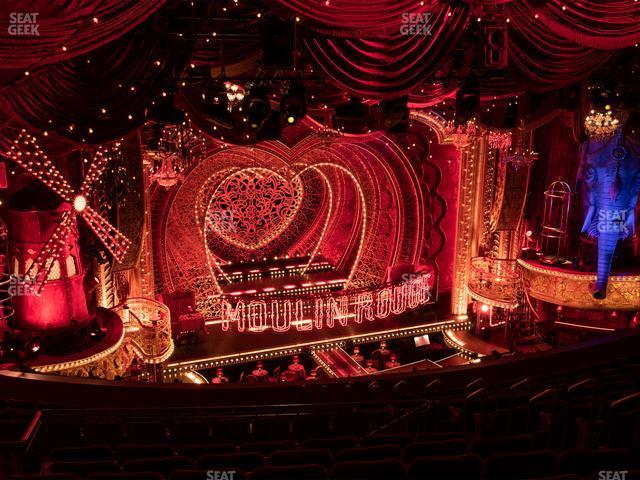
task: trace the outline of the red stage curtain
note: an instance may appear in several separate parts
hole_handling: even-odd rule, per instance
[[[146,110],[153,106],[151,102],[162,100],[161,91],[172,85],[178,73],[185,68],[190,52],[190,43],[176,39],[167,40],[163,35],[145,30],[144,34],[125,37],[95,51],[88,57],[81,57],[51,65],[38,74],[30,76],[5,91],[0,104],[6,112],[12,112],[23,121],[39,130],[51,131],[78,142],[96,143],[117,139],[144,124]]]
[[[522,11],[521,7],[531,15],[537,13],[539,21],[546,25],[549,29],[565,39],[587,47],[602,49],[617,49],[634,45],[640,41],[640,2],[633,0],[583,0],[577,1],[555,0],[549,0],[543,9],[536,9],[531,0],[513,0],[513,7]]]
[[[568,85],[584,78],[610,58],[613,53],[607,50],[597,50],[577,44],[560,36],[534,16],[535,14],[523,4],[514,2],[508,6],[508,13],[510,17],[512,26],[509,31],[509,67],[511,72],[528,87],[538,91]]]
[[[41,66],[66,60],[90,51],[118,38],[145,20],[167,1],[165,0],[36,0],[18,2],[12,0],[0,0],[0,69],[34,69]],[[38,29],[38,35],[13,35],[8,31],[14,17],[10,13],[24,14],[37,13],[36,22]]]
[[[305,47],[324,74],[337,85],[353,94],[380,99],[396,97],[406,94],[418,87],[436,71],[441,64],[447,60],[459,37],[467,27],[469,16],[464,14],[464,9],[445,7],[432,17],[432,35],[401,35],[399,31],[384,38],[350,38],[328,37],[318,33],[309,32],[304,39]]]
[[[290,18],[292,13],[299,16],[303,19],[305,27],[335,37],[385,36],[398,34],[404,13],[425,14],[430,13],[435,16],[437,12],[441,11],[446,8],[440,0],[365,0],[265,0],[266,3]],[[456,8],[453,13],[462,9]]]

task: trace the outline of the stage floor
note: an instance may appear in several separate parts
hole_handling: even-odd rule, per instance
[[[344,344],[350,340],[360,343],[388,338],[416,335],[451,329],[459,330],[470,328],[469,322],[456,320],[449,317],[440,319],[436,315],[435,306],[431,305],[398,317],[344,326],[299,332],[293,329],[284,333],[265,332],[261,333],[222,331],[219,325],[207,325],[208,334],[204,342],[194,344],[176,345],[175,351],[165,367],[164,376],[170,378],[186,371],[252,361],[262,358],[271,358],[298,353],[305,349],[313,349],[334,344]]]

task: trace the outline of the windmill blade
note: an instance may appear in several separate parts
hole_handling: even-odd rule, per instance
[[[81,215],[91,229],[101,241],[107,249],[119,263],[121,263],[128,249],[131,244],[130,240],[126,237],[101,216],[92,208],[88,206],[81,212]]]
[[[79,192],[89,198],[91,188],[104,172],[104,168],[111,158],[107,151],[101,147],[99,147],[94,156],[91,164],[84,178]]]
[[[7,156],[56,193],[66,201],[71,201],[74,195],[74,191],[52,162],[39,146],[35,138],[29,134],[23,129],[17,138],[6,152]]]
[[[50,275],[52,269],[65,247],[67,238],[73,224],[73,214],[69,211],[64,211],[61,216],[59,223],[45,244],[39,252],[31,265],[25,274],[25,281],[34,283],[36,295],[40,293],[44,287],[46,282]]]

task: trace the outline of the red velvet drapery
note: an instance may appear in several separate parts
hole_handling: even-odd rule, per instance
[[[32,69],[66,60],[88,52],[118,38],[144,21],[164,4],[166,0],[37,0],[18,2],[14,0],[0,0],[0,68]],[[37,30],[31,30],[29,35],[20,35],[18,27],[9,28],[13,25],[27,23],[25,14],[29,14],[29,20],[34,19]],[[35,17],[30,16],[35,13]]]
[[[297,18],[298,47],[327,81],[351,94],[376,99],[393,98],[409,93],[413,105],[431,105],[453,94],[458,86],[456,78],[476,75],[472,59],[480,57],[481,42],[466,43],[466,34],[474,30],[481,38],[484,19],[503,18],[509,31],[509,61],[504,71],[480,82],[483,96],[508,96],[525,89],[543,91],[582,80],[622,48],[640,43],[640,1],[624,0],[566,2],[559,0],[470,0],[463,2],[435,0],[265,0],[280,17]],[[38,36],[10,36],[9,25],[15,18],[7,14],[0,17],[0,79],[10,79],[0,90],[0,105],[7,116],[41,130],[58,131],[78,142],[111,140],[137,128],[161,89],[176,84],[177,72],[190,61],[211,67],[258,58],[262,47],[259,39],[229,44],[226,53],[217,48],[215,41],[183,44],[177,49],[165,44],[139,40],[138,36],[152,35],[157,10],[172,8],[162,0],[34,0],[27,2],[0,0],[3,12],[11,13],[19,3],[23,14],[37,12]],[[400,29],[408,14],[428,14],[432,35],[402,35]],[[452,60],[453,51],[466,55],[462,62]],[[122,37],[132,30],[139,33],[130,38]],[[102,105],[107,105],[108,114],[100,115]],[[75,133],[67,131],[73,123]]]

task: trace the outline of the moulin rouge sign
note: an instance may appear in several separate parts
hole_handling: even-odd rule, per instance
[[[276,332],[287,332],[293,327],[299,331],[305,331],[342,326],[352,323],[359,324],[386,318],[393,315],[398,315],[417,308],[431,301],[432,274],[413,275],[407,280],[395,285],[384,286],[374,290],[366,291],[346,292],[342,294],[305,299],[286,299],[238,301],[234,304],[224,300],[222,306],[224,314],[221,326],[223,331],[229,331],[232,327],[239,332],[262,332],[268,330]]]

